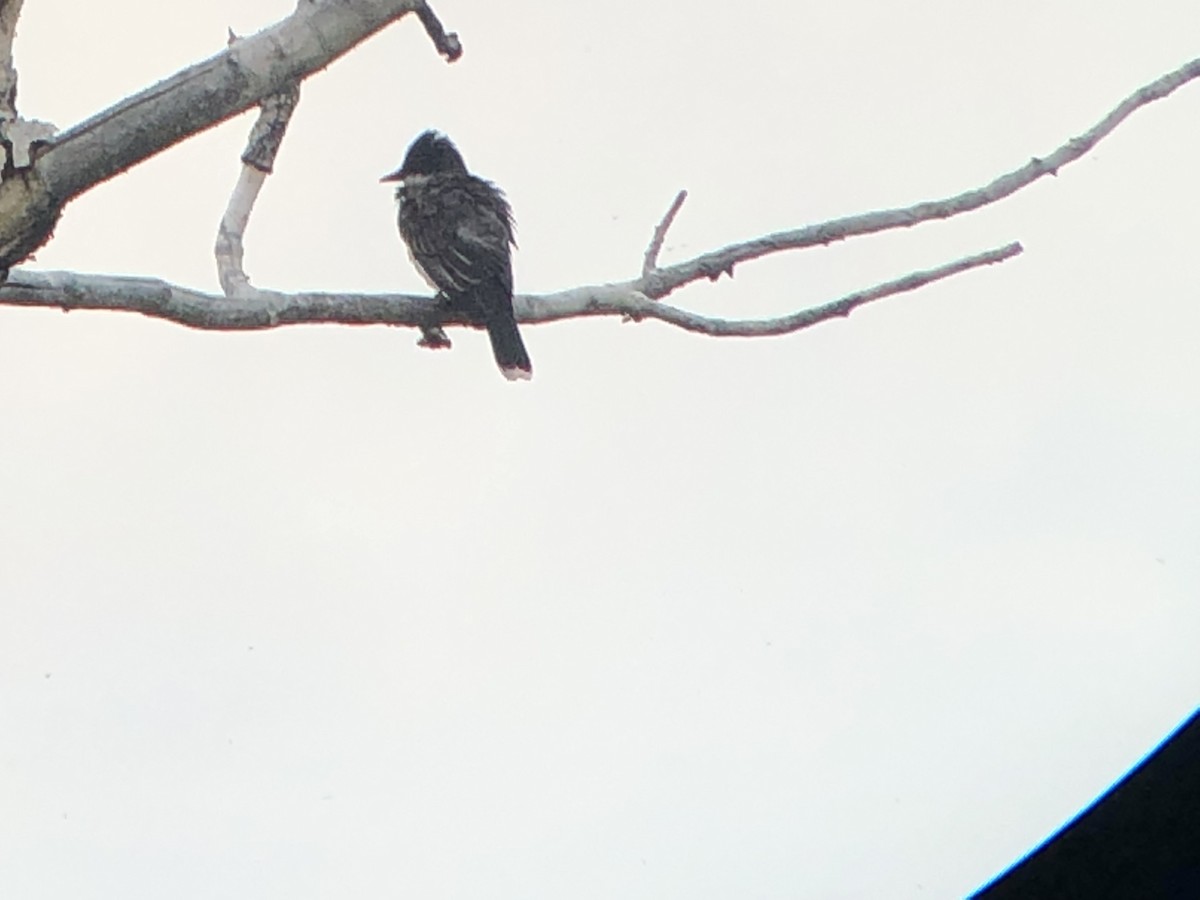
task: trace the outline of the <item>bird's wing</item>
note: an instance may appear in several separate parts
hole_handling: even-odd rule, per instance
[[[416,263],[440,290],[452,296],[467,294],[485,284],[499,284],[510,293],[512,285],[510,246],[513,236],[508,205],[500,191],[488,183],[470,176],[434,176],[414,188],[402,203],[399,216],[401,232]]]

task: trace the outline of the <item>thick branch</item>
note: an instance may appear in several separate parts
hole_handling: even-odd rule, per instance
[[[519,320],[530,323],[574,317],[616,315],[637,320],[655,318],[695,332],[721,336],[758,336],[790,333],[848,313],[858,306],[978,267],[1011,258],[1022,251],[1016,243],[849,294],[839,300],[774,319],[730,320],[702,317],[655,301],[681,286],[704,277],[715,279],[738,263],[773,252],[808,246],[965,212],[1003,198],[1084,154],[1140,106],[1165,96],[1200,75],[1199,59],[1135,92],[1087,133],[1068,142],[1044,160],[1037,160],[980,188],[949,199],[846,218],[732,245],[662,269],[655,263],[664,237],[683,198],[681,194],[661,222],[647,252],[642,277],[628,282],[579,288],[550,295],[517,297],[515,307]],[[133,311],[199,328],[216,329],[255,329],[302,322],[405,325],[425,328],[435,323],[469,325],[460,315],[439,308],[428,299],[406,295],[286,294],[252,289],[248,296],[219,297],[149,279],[20,271],[0,291],[0,304],[78,309],[115,309]]]
[[[35,165],[0,183],[0,273],[27,257],[49,238],[65,204],[75,196],[180,141],[261,102],[265,98],[323,68],[370,35],[409,12],[426,9],[425,0],[300,0],[295,13],[276,25],[248,38],[232,43],[225,51],[121,102],[39,146]],[[426,11],[422,21],[438,24],[435,17]],[[440,52],[450,38],[438,40]],[[22,143],[29,147],[37,140],[36,136]]]
[[[265,98],[318,71],[368,37],[405,14],[425,7],[423,0],[303,0],[292,15],[272,27],[238,41],[214,57],[186,69],[57,136],[37,158],[42,181],[55,198],[67,200],[172,145],[262,102]]]
[[[254,292],[253,299],[227,297],[191,290],[156,279],[15,270],[0,291],[0,304],[64,309],[125,310],[197,328],[217,330],[255,330],[300,323],[385,324],[421,327],[434,317],[447,324],[470,325],[460,314],[436,312],[432,299],[411,295]],[[515,297],[515,312],[522,323],[538,323],[578,317],[617,316],[635,319],[657,319],[694,332],[717,336],[765,336],[791,333],[829,319],[845,316],[863,304],[911,290],[959,273],[1010,258],[1021,252],[1019,244],[1010,245],[853,293],[836,301],[778,318],[757,320],[729,320],[705,317],[648,299],[638,288],[639,282],[590,286],[547,295]]]
[[[685,284],[704,278],[715,279],[723,273],[731,274],[735,265],[775,252],[827,244],[850,237],[912,226],[925,221],[946,218],[976,209],[1004,198],[1081,157],[1140,107],[1167,96],[1178,88],[1200,76],[1200,59],[1196,59],[1135,91],[1092,128],[1067,142],[1044,159],[1034,158],[1024,166],[997,178],[985,186],[945,199],[920,203],[909,207],[884,210],[842,218],[794,230],[779,232],[712,251],[688,261],[656,270],[647,276],[646,295],[654,298],[664,297]]]

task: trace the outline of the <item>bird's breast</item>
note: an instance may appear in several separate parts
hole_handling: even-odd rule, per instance
[[[436,292],[441,292],[441,287],[431,278],[429,274],[421,264],[412,251],[411,247],[405,241],[405,248],[408,256],[414,267],[429,286]]]

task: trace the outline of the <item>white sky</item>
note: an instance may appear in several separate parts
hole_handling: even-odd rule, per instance
[[[1026,254],[784,339],[717,341],[654,324],[578,321],[525,329],[537,376],[530,386],[503,382],[481,334],[457,332],[452,353],[421,352],[411,331],[327,326],[215,335],[127,315],[0,309],[0,895],[9,898],[852,898],[959,897],[992,876],[1073,815],[1188,714],[1200,696],[1200,421],[1199,84],[1138,114],[1080,162],[999,205],[961,219],[740,266],[734,280],[684,289],[671,301],[718,315],[778,314],[1018,238]],[[538,292],[634,275],[654,225],[679,187],[692,193],[667,243],[666,262],[781,227],[952,194],[976,186],[1085,130],[1133,89],[1200,54],[1194,2],[1088,2],[594,3],[441,1],[435,7],[467,51],[453,67],[438,59],[415,20],[396,25],[310,81],[248,234],[247,268],[258,285],[283,289],[423,290],[396,237],[391,190],[377,183],[422,128],[446,129],[476,171],[507,189],[519,221],[518,288]],[[291,1],[27,0],[17,43],[22,113],[66,127],[141,87],[290,12]],[[211,246],[251,120],[244,116],[153,159],[74,202],[34,266],[150,275],[215,290]]]

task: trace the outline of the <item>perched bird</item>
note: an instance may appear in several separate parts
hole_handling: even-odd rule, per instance
[[[400,169],[380,179],[384,182],[397,182],[398,228],[416,269],[450,306],[487,328],[497,365],[508,380],[531,379],[533,369],[515,320],[512,301],[511,246],[515,246],[514,225],[508,201],[494,184],[470,174],[458,150],[448,137],[435,131],[425,131],[410,145]]]

